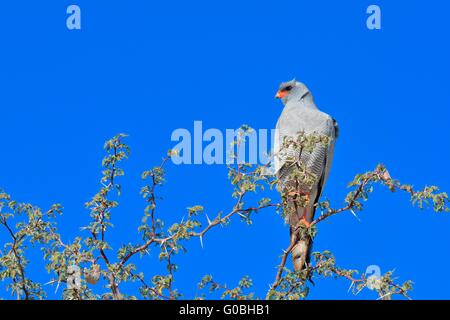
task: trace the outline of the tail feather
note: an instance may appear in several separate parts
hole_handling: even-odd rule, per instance
[[[309,264],[312,245],[312,240],[309,238],[303,238],[305,239],[297,240],[297,241],[293,248],[291,252],[292,254],[292,259],[295,273],[296,272],[301,271],[306,268],[307,265]]]

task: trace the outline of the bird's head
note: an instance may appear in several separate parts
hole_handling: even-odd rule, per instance
[[[310,93],[308,88],[302,83],[293,79],[293,80],[286,82],[281,83],[280,87],[276,94],[275,98],[281,99],[284,105],[289,101],[293,99],[298,100],[302,99],[305,96]]]

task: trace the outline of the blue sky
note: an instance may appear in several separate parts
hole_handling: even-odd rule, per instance
[[[98,190],[103,141],[119,132],[128,133],[133,156],[126,164],[120,208],[113,213],[115,227],[108,235],[113,244],[138,240],[131,232],[138,226],[144,205],[139,195],[141,172],[159,163],[161,158],[174,144],[169,138],[175,128],[192,129],[194,120],[202,120],[204,128],[238,128],[243,122],[255,128],[273,128],[283,106],[272,98],[280,82],[296,78],[309,86],[320,108],[339,120],[340,130],[332,172],[324,194],[338,208],[347,192],[346,185],[356,173],[372,170],[380,161],[387,166],[393,177],[421,188],[430,183],[450,191],[448,164],[450,160],[448,123],[450,102],[450,32],[447,20],[450,4],[443,1],[346,1],[345,5],[337,1],[172,1],[168,4],[154,1],[4,1],[0,6],[1,61],[0,76],[1,137],[0,186],[18,200],[31,202],[44,208],[55,202],[63,204],[66,213],[58,221],[66,241],[72,239],[88,221],[88,213],[82,205]],[[450,298],[448,270],[450,259],[450,216],[411,208],[407,196],[377,189],[358,220],[348,214],[337,216],[320,226],[313,250],[333,250],[339,266],[363,270],[370,265],[379,265],[383,272],[394,269],[400,281],[410,279],[416,282],[412,297],[416,299]],[[255,216],[253,227],[237,222],[207,234],[203,250],[197,240],[188,245],[188,254],[179,256],[175,286],[188,298],[198,293],[195,285],[204,274],[213,274],[217,281],[233,285],[246,274],[254,280],[256,293],[262,296],[274,278],[281,251],[288,243],[288,229],[276,212],[267,211]],[[180,220],[189,205],[203,204],[210,216],[232,206],[225,166],[172,166],[168,170],[167,183],[161,190],[164,200],[159,213],[170,221]],[[346,281],[328,279],[317,282],[309,297],[317,299],[353,299]],[[382,30],[372,32],[366,28],[366,7],[377,3],[382,9]],[[67,6],[74,3],[82,9],[82,31],[69,31],[65,24]],[[41,267],[41,254],[33,254],[28,272],[33,279],[45,282],[49,277]],[[142,270],[149,276],[163,269],[152,259],[141,262]],[[375,294],[367,290],[355,298],[376,298]]]

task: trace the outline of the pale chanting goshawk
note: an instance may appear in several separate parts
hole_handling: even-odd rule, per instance
[[[281,84],[276,96],[282,101],[285,106],[278,120],[276,127],[276,134],[274,144],[274,158],[275,170],[281,190],[292,182],[291,173],[294,167],[286,160],[293,159],[298,160],[306,169],[316,177],[312,186],[308,186],[296,184],[297,193],[307,196],[306,206],[302,208],[297,207],[285,219],[290,226],[291,242],[295,244],[291,252],[295,271],[303,270],[309,262],[312,245],[312,239],[307,236],[300,236],[297,230],[301,223],[308,227],[313,220],[318,201],[329,175],[333,157],[335,141],[338,134],[337,122],[329,115],[319,110],[315,104],[311,92],[303,83],[293,80]],[[315,134],[329,137],[329,144],[316,144],[314,150],[310,153],[293,149],[281,150],[286,137],[295,138],[302,132],[306,135]]]

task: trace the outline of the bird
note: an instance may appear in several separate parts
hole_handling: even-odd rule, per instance
[[[291,254],[295,273],[304,270],[309,266],[312,246],[312,239],[307,233],[298,231],[302,224],[309,228],[314,218],[315,211],[318,205],[319,199],[329,176],[334,153],[335,143],[338,136],[338,123],[333,117],[319,110],[315,103],[311,92],[305,84],[294,79],[290,81],[281,83],[275,97],[281,100],[284,106],[276,125],[274,147],[274,167],[279,186],[280,192],[295,189],[294,193],[305,197],[301,208],[296,205],[290,211],[288,207],[293,201],[284,204],[285,219],[290,228]],[[308,135],[314,134],[328,137],[328,144],[316,144],[311,152],[292,149],[292,145],[284,150],[286,138],[294,139],[302,133]],[[298,183],[299,179],[292,178],[294,168],[291,159],[293,159],[315,177],[312,183],[305,184]]]

